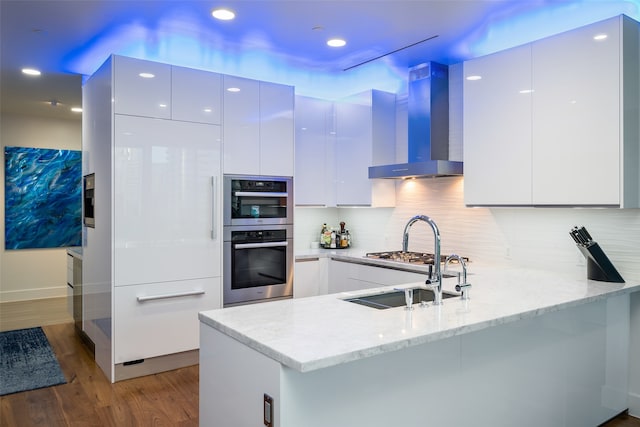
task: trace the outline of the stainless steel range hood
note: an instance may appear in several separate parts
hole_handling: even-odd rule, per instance
[[[408,163],[376,166],[369,167],[369,178],[388,178],[431,177],[463,175],[463,162],[449,160],[449,113],[448,66],[433,62],[429,62],[409,69],[408,108]]]

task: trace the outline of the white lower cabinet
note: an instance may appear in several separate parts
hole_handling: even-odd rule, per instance
[[[294,274],[294,298],[298,298],[305,297],[323,295],[328,293],[328,268],[329,260],[326,258],[317,257],[313,258],[305,258],[296,260]]]
[[[198,312],[221,306],[220,277],[193,280],[119,287],[115,287],[114,338],[114,363],[119,364],[154,357],[198,349],[199,343]]]
[[[335,260],[330,260],[329,273],[328,293],[334,293],[354,291],[383,286],[390,286],[422,281],[426,278],[425,274],[404,271],[360,264]]]

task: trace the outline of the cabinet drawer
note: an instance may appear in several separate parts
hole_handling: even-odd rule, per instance
[[[198,312],[221,307],[221,288],[220,277],[193,280],[120,287],[115,287],[115,306],[114,363],[118,364],[129,361],[153,357],[191,350],[199,348],[199,327]]]

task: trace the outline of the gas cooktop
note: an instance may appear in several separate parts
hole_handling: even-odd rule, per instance
[[[380,259],[407,263],[420,264],[434,264],[434,254],[408,251],[409,252],[397,251],[388,251],[386,252],[373,252],[365,254],[367,258]],[[448,255],[440,255],[440,262],[444,263]],[[466,263],[470,260],[466,257],[462,257]],[[454,259],[450,263],[457,263],[458,261]]]

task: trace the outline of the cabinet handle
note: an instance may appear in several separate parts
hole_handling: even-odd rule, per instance
[[[212,191],[211,189],[212,198],[211,209],[212,207],[211,221],[212,219],[211,239],[215,241],[217,237],[216,210],[217,178],[216,176],[211,176],[211,183]]]
[[[296,259],[295,262],[297,263],[306,262],[310,262],[319,261],[319,257],[313,257],[311,258],[306,258]]]
[[[173,298],[201,295],[205,294],[205,290],[195,290],[193,291],[181,292],[166,294],[153,295],[145,296],[138,296],[137,301],[142,303],[143,302],[154,300]]]

